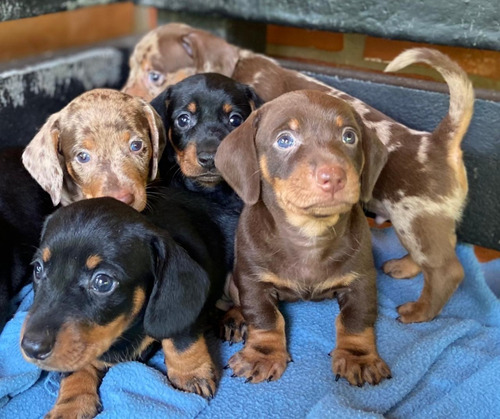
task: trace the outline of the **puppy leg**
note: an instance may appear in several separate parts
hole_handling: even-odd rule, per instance
[[[455,221],[449,218],[425,215],[416,218],[411,232],[414,236],[411,241],[405,236],[401,237],[404,245],[409,251],[413,259],[421,266],[424,276],[424,286],[420,298],[415,302],[411,302],[401,305],[398,309],[400,316],[399,320],[404,323],[423,322],[431,320],[440,313],[443,307],[464,278],[464,271],[456,255],[455,248],[456,244]]]
[[[224,316],[222,320],[221,331],[221,335],[223,339],[230,342],[231,344],[247,340],[248,330],[247,325],[243,316],[240,306],[233,306]]]
[[[248,307],[242,306],[244,316],[247,320],[248,334],[244,348],[229,359],[229,365],[236,376],[246,377],[247,381],[255,383],[266,380],[270,381],[279,379],[285,370],[290,358],[286,347],[285,322],[276,305],[277,301],[268,295],[263,296],[259,288],[255,286],[254,295],[248,299],[254,303]],[[243,305],[245,297],[241,295]]]
[[[332,352],[332,369],[337,381],[340,377],[346,378],[351,385],[362,386],[365,382],[373,385],[379,383],[382,379],[391,377],[390,369],[380,357],[376,348],[374,329],[374,324],[376,316],[376,298],[375,281],[368,281],[361,280],[347,292],[339,294],[338,298],[341,311],[336,320],[336,332],[337,342],[336,347]]]
[[[89,365],[85,368],[72,373],[61,380],[60,389],[56,403],[52,409],[45,417],[50,419],[61,418],[93,418],[99,413],[101,406],[98,390],[101,380],[103,374],[103,370],[93,365]]]
[[[203,335],[199,335],[195,337],[187,336],[162,340],[162,347],[164,352],[168,378],[172,385],[176,388],[183,391],[195,393],[205,398],[213,398],[217,386],[218,376],[216,369],[209,353],[205,339]]]

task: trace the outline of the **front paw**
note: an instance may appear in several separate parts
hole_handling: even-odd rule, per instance
[[[348,350],[342,349],[334,349],[332,357],[332,369],[334,374],[336,374],[336,381],[341,377],[346,378],[349,383],[356,386],[361,387],[365,382],[373,385],[377,384],[384,378],[391,378],[391,371],[384,361],[375,353],[371,353],[355,354]]]
[[[221,337],[225,340],[230,342],[230,344],[245,341],[248,333],[248,329],[240,307],[234,306],[225,314],[222,320],[220,329]]]
[[[287,363],[291,360],[290,357],[286,351],[271,347],[254,345],[247,345],[240,351],[233,355],[230,359],[228,364],[231,368],[236,376],[245,377],[247,382],[257,383],[265,380],[272,381],[279,379],[287,367]]]
[[[207,399],[213,398],[217,388],[218,375],[214,366],[211,362],[205,362],[195,369],[188,371],[170,368],[167,372],[167,377],[174,388],[180,390],[197,394]]]
[[[94,395],[86,394],[81,394],[81,395],[70,397],[57,402],[50,412],[45,415],[45,419],[90,419],[95,417],[101,410],[101,406],[99,398]]]

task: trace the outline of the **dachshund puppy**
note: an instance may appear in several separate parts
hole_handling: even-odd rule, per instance
[[[194,74],[212,72],[224,74],[230,76],[237,60],[236,47],[230,45],[224,40],[207,32],[203,31],[204,37],[207,41],[204,48],[201,42],[194,44],[187,39],[194,29],[188,25],[177,23],[171,23],[156,28],[149,32],[139,41],[130,57],[129,62],[130,71],[128,79],[122,91],[129,94],[141,97],[149,101],[153,99],[165,89]],[[195,47],[195,51],[190,48]]]
[[[110,196],[122,201],[140,211],[146,206],[146,184],[157,177],[159,159],[165,145],[165,133],[159,117],[149,104],[138,98],[110,89],[94,89],[77,97],[60,111],[52,115],[26,148],[23,157],[23,163],[31,175],[51,197],[54,205],[65,205],[84,198]]]
[[[186,192],[161,190],[152,197],[144,214],[139,213],[122,202],[108,197],[83,200],[57,210],[45,223],[40,246],[33,260],[34,302],[26,318],[21,335],[21,351],[26,360],[45,370],[53,370],[69,373],[62,379],[57,403],[47,417],[93,417],[98,413],[100,405],[98,388],[105,369],[114,363],[138,358],[154,341],[160,341],[164,352],[168,378],[175,388],[210,398],[214,396],[218,374],[207,348],[203,333],[207,320],[202,309],[211,307],[222,291],[226,274],[221,233],[212,218],[210,201]]]
[[[424,286],[418,301],[406,303],[398,307],[399,319],[404,323],[429,321],[438,315],[464,277],[463,268],[455,253],[456,237],[456,224],[460,220],[467,196],[468,186],[465,167],[460,146],[472,118],[474,99],[472,84],[463,70],[445,55],[436,50],[421,48],[408,49],[393,60],[384,71],[397,71],[415,63],[426,63],[441,73],[450,89],[450,103],[449,112],[433,132],[415,131],[395,121],[356,98],[296,71],[283,68],[273,59],[230,44],[208,32],[187,26],[174,23],[157,28],[139,42],[130,60],[131,70],[127,86],[134,86],[134,93],[148,98],[155,90],[156,83],[169,84],[172,75],[177,75],[216,71],[251,86],[264,101],[269,101],[287,92],[304,89],[324,91],[349,103],[359,115],[365,126],[382,141],[389,154],[388,160],[373,191],[372,199],[361,198],[368,210],[377,215],[377,222],[391,221],[401,242],[408,252],[403,258],[386,262],[383,267],[385,273],[395,278],[410,278],[423,271]]]
[[[168,139],[164,152],[159,164],[160,173],[163,183],[173,187],[192,191],[201,194],[220,206],[220,213],[227,215],[221,224],[226,230],[227,239],[233,242],[237,221],[243,204],[237,195],[225,182],[214,164],[214,157],[217,149],[226,136],[243,122],[255,108],[260,106],[262,102],[252,89],[225,76],[215,73],[193,75],[167,89],[150,103],[160,116],[164,124]],[[233,246],[229,245],[228,265],[232,265],[233,255]]]
[[[337,379],[344,376],[352,385],[375,384],[390,376],[390,370],[377,353],[374,326],[377,314],[376,273],[372,256],[370,230],[359,202],[361,197],[370,195],[387,158],[387,152],[380,141],[368,130],[357,113],[345,102],[325,93],[314,91],[299,91],[286,94],[264,105],[226,138],[217,151],[215,162],[226,180],[242,198],[245,204],[237,229],[235,265],[233,275],[232,298],[236,305],[226,315],[226,335],[235,341],[245,338],[245,347],[230,358],[229,365],[237,376],[245,377],[252,383],[281,378],[290,358],[287,350],[284,319],[278,308],[278,301],[337,299],[341,310],[336,322],[336,347],[332,352],[332,368]]]

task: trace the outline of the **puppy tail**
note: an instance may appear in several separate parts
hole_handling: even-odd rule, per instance
[[[450,94],[450,100],[449,111],[447,115],[441,122],[433,134],[433,137],[448,138],[451,144],[450,151],[455,150],[461,154],[459,151],[461,142],[469,126],[473,114],[474,98],[474,93],[472,84],[464,70],[455,62],[451,60],[448,56],[436,50],[427,48],[414,48],[405,51],[391,61],[384,71],[389,72],[397,71],[414,63],[424,63],[429,65],[438,71],[445,80],[449,88]]]

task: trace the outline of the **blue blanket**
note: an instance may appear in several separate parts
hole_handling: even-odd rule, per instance
[[[246,417],[320,418],[331,417],[351,418],[400,417],[425,418],[449,418],[492,417],[500,413],[500,302],[486,284],[482,268],[475,257],[471,245],[458,245],[457,253],[465,268],[466,278],[439,316],[429,323],[404,325],[397,321],[396,306],[418,297],[423,280],[421,275],[412,280],[395,280],[379,272],[377,280],[379,293],[379,316],[376,327],[379,352],[392,370],[393,379],[384,381],[378,386],[351,387],[344,379],[335,383],[328,354],[335,345],[334,321],[339,311],[337,301],[285,303],[281,308],[287,321],[287,333],[290,352],[294,360],[288,367],[282,378],[276,382],[256,384],[244,383],[244,379],[231,378],[231,370],[224,371],[216,397],[210,403],[198,396],[173,390],[167,381],[161,351],[146,364],[127,362],[112,367],[104,377],[100,390],[103,408],[99,418],[197,418]],[[21,326],[32,299],[32,292],[28,287],[22,296],[22,302],[15,316],[6,326],[0,337],[0,418],[39,418],[49,411],[55,401],[58,388],[59,374],[43,372],[23,360],[18,349]],[[374,255],[378,267],[384,260],[405,254],[392,229],[373,230]],[[219,365],[224,365],[232,354],[242,347],[238,344],[231,346],[214,338],[209,341]],[[488,264],[488,276],[500,278],[500,263]]]

